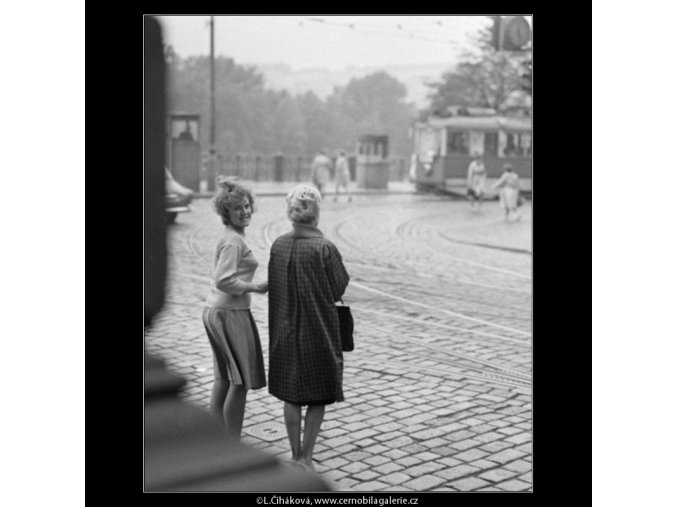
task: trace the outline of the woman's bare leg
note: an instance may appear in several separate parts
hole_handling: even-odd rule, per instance
[[[239,441],[243,424],[245,409],[247,391],[244,385],[240,385],[230,384],[226,398],[223,407],[223,415],[226,431],[229,439],[237,440]]]
[[[307,410],[304,423],[303,438],[303,442],[301,456],[301,462],[312,470],[315,470],[312,460],[312,457],[317,436],[318,436],[325,413],[325,405],[310,405]]]
[[[293,461],[299,461],[301,457],[301,406],[285,402],[284,407],[284,420],[290,444]]]
[[[223,408],[230,384],[227,380],[219,379],[220,380],[215,380],[213,385],[210,402],[210,411],[213,417],[223,426],[225,426]]]

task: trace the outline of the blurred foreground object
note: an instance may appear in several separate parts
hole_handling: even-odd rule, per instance
[[[160,25],[154,17],[146,16],[144,20],[144,199],[144,323],[147,327],[161,308],[164,300],[166,269],[165,191],[164,127],[165,101],[165,68]]]
[[[165,170],[165,186],[166,190],[165,201],[165,208],[167,223],[173,223],[178,213],[188,212],[192,210],[189,205],[193,197],[194,192],[177,182],[172,176],[167,167]]]
[[[177,399],[178,390],[186,383],[182,378],[167,372],[161,359],[146,355],[145,360],[145,492],[172,491],[291,492],[296,491],[330,491],[329,487],[317,476],[284,465],[274,457],[241,444],[225,442],[224,431],[207,412]]]

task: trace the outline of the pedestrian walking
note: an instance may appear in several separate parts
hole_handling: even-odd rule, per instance
[[[331,177],[331,173],[332,161],[326,155],[325,151],[321,150],[313,160],[311,166],[311,179],[313,183],[317,188],[321,196],[324,197],[324,186],[327,184]]]
[[[336,188],[334,200],[337,203],[340,187],[344,188],[349,202],[351,202],[352,198],[348,186],[350,179],[350,174],[348,161],[345,155],[345,151],[341,149],[337,158],[335,166],[335,176]]]
[[[485,193],[486,175],[486,170],[481,156],[477,151],[468,167],[467,178],[467,194],[473,208],[477,202],[478,209],[481,209],[483,197]]]
[[[251,191],[243,186],[237,178],[220,176],[216,180],[219,190],[213,201],[216,213],[220,216],[224,226],[216,245],[212,282],[203,313],[203,321],[213,353],[214,363],[214,381],[210,403],[211,413],[223,424],[228,439],[239,440],[243,423],[246,400],[248,390],[266,387],[263,354],[257,327],[250,310],[251,292],[265,294],[269,288],[267,282],[252,283],[258,262],[245,240],[245,229],[250,223],[254,207],[254,199]]]
[[[494,189],[499,188],[499,196],[501,204],[505,211],[505,221],[509,221],[511,213],[515,216],[517,220],[521,220],[521,216],[517,211],[519,200],[519,178],[510,164],[505,164],[502,176],[496,181],[492,187]]]
[[[417,167],[418,157],[416,153],[412,153],[410,160],[409,179],[409,181],[416,183],[417,173]]]
[[[324,417],[326,405],[344,401],[342,385],[343,375],[343,357],[336,304],[341,298],[348,284],[349,277],[337,247],[318,230],[321,196],[317,190],[306,185],[298,185],[286,197],[288,219],[292,222],[292,230],[276,239],[271,248],[268,269],[269,291],[269,393],[284,402],[283,414],[291,449],[292,461],[313,470],[313,451]],[[307,405],[301,438],[302,409]]]

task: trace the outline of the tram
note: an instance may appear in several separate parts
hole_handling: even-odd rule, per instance
[[[441,117],[431,116],[426,121],[418,122],[414,125],[414,150],[410,172],[411,179],[419,191],[434,191],[455,194],[465,194],[467,171],[474,154],[478,153],[482,155],[487,173],[487,187],[501,175],[505,164],[510,163],[520,179],[520,190],[530,196],[532,188],[532,122],[530,117],[492,116],[459,116]]]

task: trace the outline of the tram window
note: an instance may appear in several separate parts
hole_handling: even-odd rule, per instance
[[[530,156],[532,155],[531,134],[522,134],[521,139],[521,145],[524,149],[525,155]]]
[[[468,146],[469,146],[469,132],[451,132],[447,131],[447,153],[452,154],[468,154],[469,152]]]
[[[525,151],[523,145],[522,141],[519,134],[507,134],[506,139],[506,146],[504,150],[504,156],[523,156]]]
[[[498,154],[498,133],[485,133],[484,144],[484,154],[487,155],[496,157]]]

